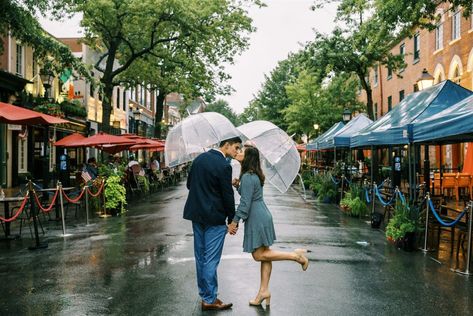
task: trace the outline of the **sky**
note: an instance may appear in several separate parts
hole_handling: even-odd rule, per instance
[[[279,61],[286,59],[290,52],[295,52],[301,49],[303,43],[314,39],[314,29],[323,33],[328,33],[335,27],[333,22],[336,11],[334,4],[315,11],[309,10],[315,0],[266,0],[267,7],[250,9],[249,14],[258,30],[250,35],[250,47],[235,59],[235,64],[226,66],[226,70],[233,78],[228,82],[236,92],[228,96],[217,97],[226,100],[236,113],[241,113],[258,92],[264,82],[264,74],[268,75],[277,65]],[[77,37],[82,35],[79,27],[80,16],[62,22],[50,21],[46,19],[40,19],[41,24],[48,32],[57,37]]]

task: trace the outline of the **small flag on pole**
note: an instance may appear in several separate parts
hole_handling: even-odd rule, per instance
[[[92,180],[92,178],[88,172],[86,171],[82,171],[81,176],[82,178],[86,183]]]

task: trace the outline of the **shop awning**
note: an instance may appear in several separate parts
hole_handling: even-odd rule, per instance
[[[79,147],[97,147],[101,148],[105,146],[118,145],[132,145],[137,144],[132,140],[122,137],[108,134],[103,132],[99,132],[99,133],[94,135],[75,142],[71,142],[68,146]]]
[[[54,145],[56,146],[67,147],[71,147],[70,144],[74,144],[74,143],[84,139],[87,138],[81,134],[77,133],[73,133],[73,134],[68,135],[57,141],[56,141]]]
[[[361,113],[354,118],[349,122],[342,128],[337,132],[331,136],[325,138],[323,142],[319,144],[319,149],[327,149],[339,147],[350,147],[350,138],[358,132],[374,122],[365,115],[366,114]]]
[[[350,143],[351,147],[357,147],[380,146],[408,144],[414,140],[413,129],[414,124],[432,116],[436,114],[471,95],[472,92],[448,80],[446,80],[429,88],[409,95],[389,112],[382,117],[365,128],[351,138]]]
[[[21,125],[41,125],[56,124],[67,123],[70,121],[56,117],[31,110],[21,107],[6,103],[0,102],[0,123],[16,124]]]
[[[329,129],[315,140],[310,143],[307,144],[306,149],[309,150],[320,150],[320,144],[324,143],[324,141],[328,138],[333,136],[334,135],[341,129],[345,126],[343,122],[340,122],[336,123]]]
[[[413,127],[414,142],[419,143],[453,143],[469,141],[473,141],[473,95],[471,95],[464,99],[444,110],[430,117],[415,123]]]

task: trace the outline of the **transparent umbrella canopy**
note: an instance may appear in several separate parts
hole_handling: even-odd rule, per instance
[[[237,128],[241,133],[244,138],[253,141],[260,152],[262,157],[262,168],[267,180],[277,188],[282,193],[286,192],[299,172],[300,166],[300,157],[294,142],[284,131],[272,123],[267,121],[255,121],[242,125]]]
[[[221,114],[213,112],[204,112],[187,117],[171,129],[168,133],[165,144],[165,159],[169,168],[192,160],[201,153],[218,144],[223,140],[242,135],[229,120]]]

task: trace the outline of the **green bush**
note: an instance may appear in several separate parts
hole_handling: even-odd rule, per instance
[[[398,200],[395,205],[395,212],[394,216],[390,219],[388,224],[386,228],[386,237],[395,241],[399,240],[405,237],[406,233],[415,232],[416,230],[416,221],[410,218],[410,211],[408,207],[404,205]]]
[[[124,186],[121,182],[121,176],[111,174],[107,179],[105,183],[105,188],[104,192],[105,196],[105,208],[111,210],[115,209],[120,208],[119,213],[123,212],[126,204],[126,190]]]
[[[322,175],[321,174],[320,185],[317,186],[318,191],[317,192],[317,196],[319,200],[324,201],[328,201],[332,202],[334,201],[337,194],[337,190],[335,185],[332,180],[332,174],[328,172]]]

